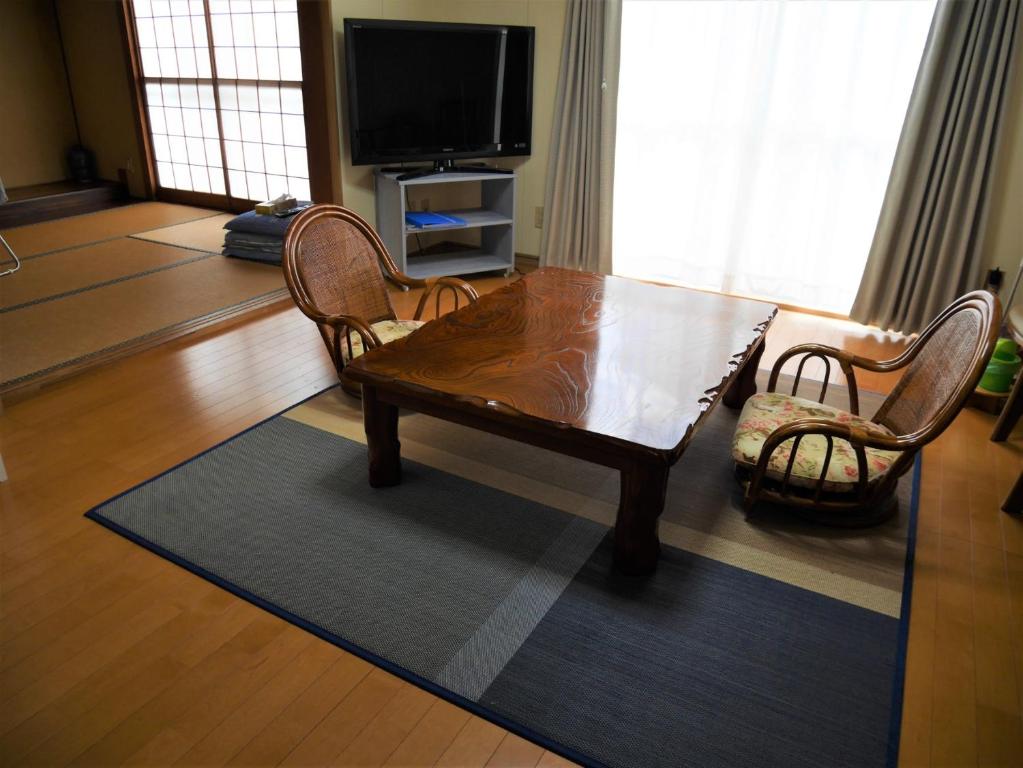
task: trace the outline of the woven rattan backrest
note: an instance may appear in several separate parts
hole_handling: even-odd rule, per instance
[[[900,436],[915,435],[922,432],[938,434],[960,410],[967,396],[976,386],[992,350],[997,334],[1000,314],[995,298],[988,293],[979,291],[964,296],[948,307],[921,335],[914,345],[920,347],[900,380],[873,419]]]
[[[356,214],[338,206],[320,205],[311,207],[297,216],[290,226],[285,242],[284,267],[293,296],[301,309],[322,315],[354,315],[369,324],[396,317],[390,301],[382,272],[379,240],[367,223]]]

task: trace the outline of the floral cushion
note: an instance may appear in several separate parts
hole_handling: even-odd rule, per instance
[[[371,325],[372,329],[383,344],[406,336],[425,324],[425,321],[405,320],[384,320]],[[345,360],[360,356],[364,351],[362,339],[358,333],[353,330],[350,333],[353,354],[349,357],[347,341],[341,340],[342,355]]]
[[[808,418],[832,419],[876,434],[892,436],[889,430],[864,418],[821,403],[778,393],[760,393],[749,398],[743,408],[733,440],[732,453],[736,463],[751,469],[755,467],[766,439],[776,428],[799,419]],[[792,485],[815,489],[827,449],[827,439],[822,435],[807,435],[800,443],[790,479]],[[853,491],[859,478],[858,462],[852,446],[844,439],[836,438],[824,485],[826,491]],[[902,453],[866,447],[868,481],[874,481],[885,473]],[[777,447],[771,456],[766,475],[779,481],[783,479],[792,450],[794,437]]]

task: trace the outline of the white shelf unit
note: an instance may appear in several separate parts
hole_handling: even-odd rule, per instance
[[[398,173],[378,171],[375,175],[376,201],[376,228],[386,246],[401,270],[412,277],[463,275],[484,272],[501,271],[510,276],[514,268],[515,175],[478,173],[470,171],[444,173],[401,181],[397,180]],[[435,211],[442,214],[456,216],[466,221],[466,226],[442,226],[419,228],[405,224],[407,187],[438,184],[467,183],[479,183],[481,207],[477,208]],[[438,231],[477,229],[480,233],[480,247],[419,255],[409,248],[410,236]]]

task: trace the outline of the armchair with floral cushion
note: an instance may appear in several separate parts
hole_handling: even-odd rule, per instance
[[[919,450],[942,433],[954,419],[977,384],[997,339],[1001,313],[997,298],[985,291],[973,291],[950,304],[897,358],[877,362],[828,346],[803,343],[781,354],[771,372],[767,392],[754,395],[744,405],[731,447],[739,478],[745,485],[744,507],[749,514],[760,500],[787,505],[803,516],[835,525],[869,525],[885,520],[897,512],[894,493],[899,477],[910,469]],[[888,397],[871,418],[860,416],[855,374],[856,368],[876,372],[905,371]],[[814,357],[825,361],[825,375],[817,402],[796,396],[805,363]],[[849,410],[843,410],[823,403],[835,361],[848,383]],[[790,395],[775,391],[781,369],[790,359],[800,357]]]
[[[422,316],[431,298],[436,301],[436,314],[440,314],[442,293],[450,291],[457,310],[461,296],[471,303],[478,299],[478,293],[470,284],[453,277],[417,279],[400,272],[378,235],[366,221],[353,211],[336,205],[313,205],[295,217],[284,236],[282,265],[287,285],[299,309],[316,323],[345,390],[352,394],[360,395],[360,388],[342,378],[343,369],[349,361],[369,350],[410,334],[426,323]],[[384,278],[405,289],[424,288],[413,319],[398,320]]]

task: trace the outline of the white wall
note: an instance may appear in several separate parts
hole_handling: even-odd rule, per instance
[[[89,0],[57,0],[70,78],[83,144],[95,153],[98,177],[117,182],[120,168],[126,171],[130,195],[144,198],[143,152],[138,140],[135,111],[132,99],[132,78],[123,47],[120,4],[111,2],[96,3]]]
[[[5,0],[0,11],[0,89],[0,174],[9,189],[67,179],[66,152],[77,140],[69,90],[62,59],[56,20],[51,3],[34,0]]]

